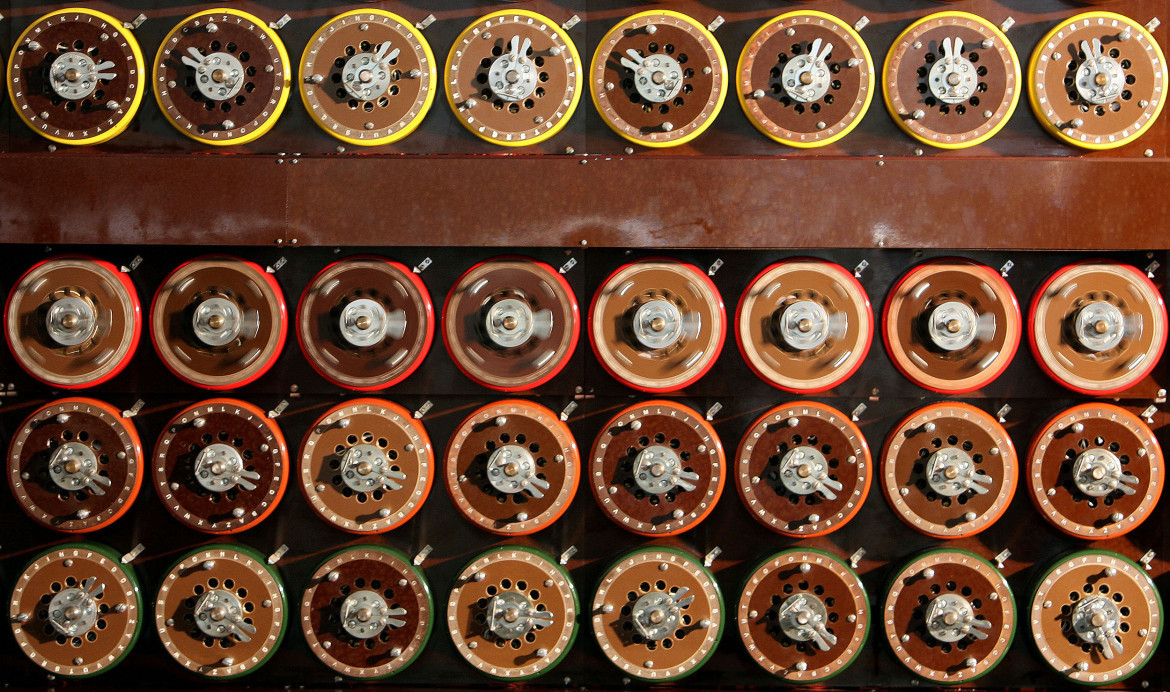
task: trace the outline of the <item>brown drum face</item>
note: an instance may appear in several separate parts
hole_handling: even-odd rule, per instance
[[[153,481],[160,498],[172,516],[189,527],[203,532],[222,534],[243,531],[259,523],[271,513],[284,493],[288,472],[287,451],[284,439],[275,422],[267,418],[262,411],[242,401],[227,399],[212,399],[189,407],[173,418],[159,438],[154,451]]]
[[[726,319],[722,299],[712,282],[693,265],[667,261],[645,261],[624,266],[608,278],[594,296],[590,319],[590,334],[594,352],[605,369],[624,384],[643,391],[662,392],[678,390],[694,383],[710,369],[721,351],[726,331]]]
[[[737,313],[736,326],[739,345],[746,362],[762,379],[779,388],[799,392],[820,392],[839,385],[857,370],[867,355],[873,336],[873,319],[868,296],[854,277],[839,265],[824,262],[797,260],[774,265],[760,274],[744,292]]]
[[[956,538],[974,535],[988,528],[1006,511],[1017,485],[1018,462],[1013,443],[1005,430],[994,417],[975,407],[961,403],[938,403],[921,409],[902,422],[888,437],[882,459],[882,490],[893,509],[911,528],[936,538]]]
[[[642,12],[613,27],[603,38],[595,54],[591,71],[591,87],[595,105],[608,125],[626,140],[652,147],[666,147],[684,143],[698,136],[708,128],[721,108],[727,92],[727,69],[722,51],[712,35],[693,18],[672,10]]]
[[[844,562],[819,551],[795,549],[780,553],[763,562],[749,577],[738,602],[737,621],[739,635],[752,658],[767,671],[792,683],[811,683],[828,679],[845,669],[856,659],[868,636],[871,625],[867,594],[860,579]]]
[[[1050,568],[1040,581],[1030,604],[1031,634],[1042,657],[1059,674],[1074,682],[1094,686],[1117,682],[1136,673],[1153,658],[1161,636],[1161,600],[1151,579],[1139,566],[1117,554],[1105,551],[1084,551],[1069,556]]]
[[[627,530],[646,536],[666,536],[678,534],[695,527],[709,515],[721,494],[726,474],[724,454],[717,434],[698,412],[685,406],[666,401],[650,401],[624,409],[604,427],[594,443],[590,464],[591,489],[600,507],[609,518]]]
[[[1113,405],[1100,403],[1079,405],[1060,413],[1035,435],[1029,454],[1028,478],[1030,495],[1041,513],[1060,530],[1082,539],[1100,539],[1122,535],[1135,528],[1151,514],[1162,492],[1165,470],[1160,447],[1151,429],[1133,413]]]
[[[427,354],[433,337],[433,307],[425,286],[415,274],[399,263],[370,258],[347,260],[332,264],[316,276],[305,289],[298,310],[297,334],[305,356],[320,374],[338,385],[357,390],[374,390],[396,385],[416,370]]]
[[[449,494],[465,517],[487,531],[502,535],[522,535],[535,532],[553,523],[567,510],[580,480],[580,458],[575,441],[568,427],[550,410],[537,404],[520,400],[506,400],[480,408],[468,417],[452,435],[447,451],[444,473]]]
[[[71,389],[97,385],[115,376],[126,366],[137,348],[141,327],[140,305],[133,284],[108,263],[76,257],[45,261],[32,268],[18,282],[9,296],[6,309],[5,327],[10,347],[18,363],[35,378],[52,385]]]
[[[187,670],[210,678],[231,678],[251,672],[265,663],[274,653],[283,637],[287,614],[284,586],[276,572],[265,564],[264,558],[252,550],[226,545],[211,545],[189,554],[171,569],[163,579],[154,608],[155,627],[168,653]]]
[[[988,267],[959,260],[946,260],[921,265],[904,276],[889,294],[885,308],[884,337],[888,353],[900,371],[919,386],[943,393],[961,393],[980,389],[1000,375],[1014,357],[1021,336],[1021,317],[1014,293],[998,273]]]
[[[831,143],[849,133],[866,113],[872,98],[875,80],[872,58],[860,35],[840,19],[819,11],[785,13],[761,27],[744,48],[739,65],[739,95],[746,114],[758,129],[775,141],[795,147],[813,147]]]
[[[975,145],[991,137],[1003,127],[1014,111],[1019,99],[1021,70],[1015,51],[1002,32],[985,19],[964,12],[941,12],[922,19],[904,31],[895,42],[887,56],[884,75],[887,107],[899,126],[923,143],[946,148],[961,148]]]
[[[548,671],[565,657],[576,635],[576,620],[579,607],[575,588],[567,573],[550,556],[528,548],[505,546],[480,555],[460,573],[450,594],[447,606],[447,624],[454,644],[465,660],[486,675],[501,680],[522,680],[532,678]]]
[[[992,565],[972,554],[961,551],[938,550],[929,552],[910,563],[894,579],[883,605],[884,633],[897,658],[914,673],[932,682],[950,684],[973,680],[991,671],[1007,652],[1016,630],[1015,606],[1008,583]]]
[[[436,86],[434,58],[422,35],[403,18],[381,10],[345,12],[321,27],[309,42],[301,61],[301,94],[309,113],[325,131],[344,141],[362,145],[388,144],[399,140],[416,129],[432,103]]]
[[[300,614],[303,633],[314,654],[337,674],[360,679],[384,678],[399,672],[415,660],[425,646],[430,634],[434,613],[429,587],[424,575],[400,554],[375,546],[359,546],[339,552],[322,564],[313,574],[302,598]]]
[[[1155,367],[1164,348],[1167,336],[1167,320],[1165,306],[1155,286],[1132,266],[1108,263],[1073,265],[1060,270],[1038,291],[1033,303],[1030,332],[1033,351],[1046,371],[1061,384],[1082,393],[1098,395],[1118,393],[1144,379]]]
[[[443,334],[448,351],[456,364],[468,377],[485,386],[502,391],[517,391],[530,389],[546,382],[562,370],[575,349],[579,333],[578,303],[572,289],[560,275],[546,264],[527,260],[494,260],[477,265],[463,275],[451,290],[444,307]]]
[[[163,41],[154,63],[153,76],[155,93],[164,114],[179,131],[196,141],[219,146],[246,143],[264,134],[275,124],[287,100],[290,77],[288,58],[281,40],[263,21],[250,14],[232,9],[220,9],[191,15],[173,29]]]
[[[107,526],[124,514],[136,498],[142,482],[143,452],[139,438],[132,424],[109,405],[90,399],[76,398],[56,401],[39,409],[25,420],[10,442],[8,460],[8,481],[22,510],[42,526],[61,531],[88,532]]]
[[[18,578],[10,603],[10,619],[14,637],[24,654],[52,675],[67,677],[88,677],[117,665],[133,647],[141,628],[142,604],[137,582],[130,568],[121,565],[112,551],[90,544],[80,543],[59,546],[37,557]]]
[[[372,399],[357,399],[338,406],[325,413],[309,430],[301,450],[300,481],[305,497],[319,516],[339,528],[356,533],[381,533],[401,526],[420,509],[430,490],[434,472],[431,444],[425,430],[404,408],[387,401]]]
[[[758,419],[744,435],[739,448],[736,473],[740,498],[752,516],[765,526],[786,536],[801,537],[821,535],[839,529],[859,511],[868,493],[872,474],[872,464],[868,445],[860,430],[841,412],[831,407],[811,402],[795,402],[771,410]]]
[[[156,292],[151,311],[151,335],[160,358],[175,375],[194,385],[210,389],[232,389],[254,381],[271,367],[284,345],[286,312],[283,296],[275,279],[253,263],[233,258],[215,258],[188,262],[171,273]]]
[[[9,61],[9,92],[18,115],[29,127],[55,142],[71,144],[94,144],[109,140],[126,129],[132,120],[142,99],[143,81],[143,58],[134,36],[112,17],[103,13],[74,8],[50,13],[40,18],[23,33]]]
[[[1033,108],[1044,127],[1065,142],[1092,149],[1112,149],[1132,141],[1151,127],[1164,106],[1166,73],[1164,56],[1153,35],[1137,21],[1111,12],[1090,12],[1066,19],[1041,40],[1031,61],[1030,83]]]
[[[650,547],[627,554],[606,573],[594,597],[591,609],[593,632],[605,656],[627,675],[644,681],[668,681],[684,677],[698,670],[712,654],[723,630],[723,600],[715,579],[694,557],[673,549]]]

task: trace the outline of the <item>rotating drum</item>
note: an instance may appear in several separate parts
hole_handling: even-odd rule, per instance
[[[606,124],[621,137],[633,143],[656,148],[677,146],[691,141],[708,129],[722,108],[728,88],[727,61],[717,41],[709,30],[692,17],[670,10],[651,10],[628,17],[605,33],[593,57],[590,80],[592,100]]]
[[[164,648],[181,666],[196,674],[212,679],[231,679],[253,672],[265,664],[276,651],[284,637],[288,605],[282,580],[274,567],[270,567],[261,553],[243,545],[213,544],[193,550],[175,563],[163,578],[154,607],[154,623]]]
[[[316,275],[305,288],[298,307],[297,335],[302,351],[312,367],[332,384],[360,391],[374,391],[396,385],[417,370],[429,351],[434,331],[433,307],[427,288],[418,276],[402,264],[374,257],[359,257],[333,263]]]
[[[285,441],[277,424],[256,406],[234,399],[210,399],[185,408],[169,422],[158,439],[154,452],[153,482],[160,498],[170,514],[187,527],[210,534],[232,534],[252,528],[270,515],[284,494],[288,475],[288,455]]]
[[[364,146],[394,143],[416,130],[431,107],[437,87],[434,56],[423,34],[402,17],[380,9],[347,11],[335,17],[318,29],[306,46],[300,65],[301,98],[312,119],[326,132],[345,143]]]
[[[829,406],[807,401],[799,401],[773,408],[755,421],[742,438],[738,451],[736,473],[738,494],[746,509],[762,525],[785,536],[802,538],[823,535],[839,529],[856,515],[867,497],[872,477],[872,462],[868,445],[859,428],[843,413]]]
[[[1165,468],[1160,446],[1151,428],[1136,415],[1120,407],[1102,402],[1075,406],[1056,415],[1037,431],[1029,451],[1027,475],[1030,495],[1036,507],[1058,530],[1081,539],[1093,540],[1120,536],[1134,529],[1151,515],[1162,493],[1165,480]]]
[[[527,535],[548,527],[565,513],[577,489],[580,478],[580,458],[573,434],[554,412],[538,404],[513,398],[484,406],[469,415],[452,434],[447,447],[444,474],[449,495],[465,518],[486,531],[500,535]]]
[[[452,360],[463,373],[479,384],[499,391],[514,392],[536,388],[554,378],[565,366],[575,350],[579,334],[578,304],[573,290],[560,274],[545,263],[522,259],[496,259],[473,266],[451,288],[444,307],[443,324],[444,342]]]
[[[126,513],[138,495],[143,477],[143,449],[133,423],[114,408],[100,401],[86,398],[70,398],[55,401],[39,408],[22,423],[10,440],[8,454],[8,482],[21,509],[39,525],[58,531],[84,533],[107,527]]]
[[[51,141],[59,144],[90,145],[105,142],[124,132],[133,120],[143,97],[144,59],[136,39],[120,20],[101,12],[80,8],[69,8],[52,12],[37,19],[17,39],[7,63],[7,90],[12,104],[21,120],[32,129]]]
[[[755,127],[772,141],[798,148],[810,148],[824,146],[839,140],[851,132],[866,114],[872,100],[875,84],[875,66],[863,38],[849,24],[832,15],[812,10],[799,10],[780,15],[761,26],[748,41],[740,57],[737,72],[739,80],[737,94],[744,112]]]
[[[726,317],[721,296],[711,280],[694,265],[665,260],[636,262],[621,267],[605,280],[595,293],[590,311],[590,337],[595,356],[609,374],[627,386],[647,392],[677,391],[697,382],[715,364],[723,345],[726,332]]]
[[[1117,683],[1138,673],[1156,654],[1162,634],[1162,599],[1150,576],[1136,563],[1120,555],[1106,551],[1082,551],[1068,555],[1049,568],[1038,581],[1030,603],[1031,635],[1043,659],[1060,676],[1077,684],[1095,686]]]
[[[408,557],[392,549],[371,545],[361,545],[335,552],[314,571],[302,597],[300,612],[302,632],[313,653],[335,673],[352,679],[365,680],[385,679],[403,670],[414,662],[427,644],[432,630],[435,614],[430,588],[424,573],[412,564]]]
[[[502,546],[482,553],[461,571],[449,596],[447,607],[447,623],[452,640],[461,656],[484,675],[499,681],[525,681],[547,673],[564,659],[576,638],[576,620],[580,607],[575,587],[568,572],[551,556],[537,550],[520,546]]]
[[[893,579],[883,605],[884,634],[896,657],[912,672],[933,684],[954,685],[969,683],[993,671],[1008,651],[1016,631],[1016,606],[1008,583],[990,562],[965,551],[950,549],[935,549],[922,554],[903,567]]]
[[[129,277],[107,262],[85,257],[66,257],[41,262],[28,270],[15,284],[8,296],[5,311],[5,330],[9,346],[18,364],[34,378],[53,387],[77,389],[99,385],[113,378],[125,368],[136,351],[141,331],[141,310],[136,290]]]
[[[929,405],[912,413],[894,428],[887,438],[882,457],[882,490],[892,509],[911,528],[931,537],[944,539],[968,537],[984,531],[1002,516],[1010,503],[1016,488],[1020,465],[1011,438],[995,417],[971,405],[958,402],[943,402]]]
[[[1151,373],[1162,355],[1167,337],[1167,315],[1163,300],[1154,284],[1133,266],[1104,262],[1072,264],[1061,269],[1048,279],[1035,294],[1031,309],[1029,337],[1033,354],[1047,374],[1062,385],[1080,393],[1100,396],[1120,393],[1139,382]]]
[[[211,390],[231,390],[253,382],[270,369],[283,349],[286,333],[286,307],[281,289],[273,276],[254,263],[231,257],[208,257],[185,263],[170,273],[157,290],[151,308],[151,336],[161,360],[172,373],[189,384]]]
[[[722,445],[713,427],[696,411],[686,406],[663,400],[652,400],[625,408],[605,425],[594,442],[589,471],[593,495],[605,515],[626,530],[645,536],[671,536],[690,530],[703,521],[714,508],[722,491],[726,475],[726,467]]]
[[[738,633],[749,654],[763,669],[790,684],[820,684],[841,673],[853,663],[865,645],[872,624],[866,589],[857,574],[842,560],[817,549],[789,549],[776,554],[757,565],[747,580],[738,602],[737,613]]]
[[[812,260],[791,260],[772,265],[757,275],[740,298],[735,318],[737,341],[743,359],[761,379],[782,390],[800,393],[813,393],[829,390],[843,383],[856,372],[868,354],[874,331],[873,316],[868,295],[853,275],[837,264]]]
[[[1022,86],[1020,63],[1013,46],[1003,32],[988,20],[966,12],[946,11],[923,17],[897,36],[887,55],[883,71],[885,103],[891,116],[899,127],[918,142],[945,149],[957,149],[975,146],[989,139],[1002,129],[1015,111]]]
[[[1091,150],[1113,149],[1132,142],[1152,127],[1164,106],[1167,71],[1164,55],[1153,34],[1137,21],[1111,12],[1094,11],[1067,18],[1041,39],[1029,63],[1029,98],[1036,117],[1048,132],[1063,142]]]
[[[714,653],[724,626],[724,603],[718,583],[698,558],[677,549],[651,546],[625,554],[607,570],[594,596],[591,609],[593,632],[604,655],[625,675],[642,682],[667,682],[680,680],[700,669]]]
[[[179,132],[198,142],[215,146],[243,145],[261,137],[275,125],[287,102],[291,77],[291,65],[283,43],[264,21],[249,13],[229,8],[203,10],[182,20],[163,40],[154,61],[153,72],[154,93],[165,117]]]
[[[140,633],[144,606],[133,567],[121,564],[118,554],[107,547],[90,543],[71,543],[57,546],[41,553],[28,564],[17,579],[10,601],[10,621],[13,634],[22,653],[52,676],[67,678],[86,678],[108,671],[123,661],[133,648]]]
[[[501,146],[516,147],[540,143],[556,135],[568,123],[581,97],[581,62],[576,47],[566,31],[550,18],[527,10],[509,9],[485,15],[469,26],[456,38],[446,62],[447,99],[458,121],[479,139]]]
[[[430,440],[423,426],[405,409],[388,401],[373,399],[355,399],[331,408],[311,426],[301,447],[299,471],[301,488],[309,504],[319,517],[345,531],[364,534],[382,533],[400,527],[417,513],[429,494],[434,473],[434,461]]]
[[[903,276],[890,292],[886,301],[883,335],[887,352],[897,368],[909,379],[921,387],[945,394],[956,394],[974,391],[994,381],[1009,365],[1019,345],[1022,319],[1014,293],[998,272],[986,266],[959,259],[946,259],[921,264]]]

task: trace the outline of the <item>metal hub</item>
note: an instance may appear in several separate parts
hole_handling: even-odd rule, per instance
[[[490,483],[497,491],[508,494],[514,494],[527,490],[529,494],[538,499],[544,496],[543,491],[549,489],[550,483],[536,476],[536,461],[530,452],[521,446],[508,444],[498,447],[490,454],[487,465],[487,476]]]
[[[95,626],[100,614],[95,599],[104,593],[104,584],[97,585],[95,589],[96,577],[90,577],[83,582],[82,588],[67,588],[54,595],[49,603],[47,619],[51,626],[60,634],[67,637],[77,637],[85,635]]]
[[[203,634],[217,639],[227,637],[234,634],[240,642],[250,642],[250,636],[256,632],[255,627],[244,621],[243,606],[234,593],[221,589],[213,589],[201,595],[194,606],[194,616],[197,627]]]
[[[989,486],[995,481],[992,477],[976,469],[974,461],[966,451],[953,447],[944,447],[930,455],[926,469],[926,479],[931,489],[940,495],[947,497],[956,497],[969,490],[982,494],[989,493]]]
[[[644,348],[654,350],[666,348],[675,345],[683,336],[683,315],[675,304],[667,300],[655,299],[641,304],[636,308],[633,318],[633,332],[636,340]]]
[[[91,340],[96,336],[98,328],[96,310],[90,301],[79,297],[69,296],[53,301],[49,307],[45,319],[46,330],[51,340],[58,345],[66,347],[78,346]]]
[[[488,633],[502,639],[512,640],[521,638],[536,627],[546,627],[554,623],[554,617],[551,612],[537,609],[527,597],[517,591],[506,591],[492,597],[488,604]]]
[[[97,63],[88,55],[78,52],[67,52],[58,57],[50,66],[50,84],[56,94],[68,100],[80,100],[88,97],[96,90],[100,80],[111,80],[118,76],[115,72],[106,72],[116,65],[111,61]]]
[[[524,38],[522,44],[519,36],[513,36],[509,44],[509,50],[494,61],[489,69],[488,78],[489,87],[494,95],[504,101],[512,102],[521,101],[529,97],[537,87],[540,71],[526,53],[532,48],[531,38]]]
[[[984,639],[988,635],[981,630],[991,628],[992,624],[986,620],[975,617],[970,602],[960,595],[949,593],[935,597],[927,606],[924,618],[929,636],[939,642],[948,643],[958,642],[969,635],[978,639]]]
[[[1124,473],[1119,457],[1107,449],[1101,448],[1093,448],[1083,451],[1077,456],[1073,469],[1074,483],[1081,492],[1090,497],[1105,497],[1118,489],[1128,495],[1136,494],[1136,489],[1130,486],[1139,484],[1140,480],[1135,475]]]
[[[192,319],[192,325],[196,338],[202,343],[211,347],[225,346],[239,338],[243,329],[243,318],[238,305],[232,301],[219,297],[213,297],[204,300],[196,307]]]
[[[684,470],[681,459],[673,449],[659,445],[652,445],[639,451],[634,462],[634,481],[640,489],[651,494],[658,495],[668,492],[677,486],[685,490],[693,490],[696,486],[689,482],[699,480],[699,474]]]
[[[962,54],[964,47],[962,40],[955,38],[944,38],[941,42],[943,56],[933,64],[930,70],[928,81],[931,93],[940,101],[946,104],[958,104],[967,100],[976,93],[979,80],[976,66]]]
[[[526,302],[513,298],[506,298],[493,303],[486,309],[484,317],[484,327],[487,336],[492,345],[503,349],[520,347],[528,342],[534,335],[551,333],[553,314],[551,310],[545,309],[535,313]]]
[[[1119,634],[1122,616],[1118,606],[1108,598],[1103,596],[1093,596],[1075,603],[1071,617],[1073,630],[1082,641],[1100,646],[1105,659],[1114,659],[1115,653],[1125,653]]]
[[[348,59],[342,71],[342,83],[346,92],[355,99],[362,101],[374,101],[383,96],[390,87],[393,75],[388,63],[397,58],[400,53],[399,49],[390,50],[391,45],[388,40],[379,46],[377,53],[359,53]]]
[[[689,589],[683,586],[673,594],[661,591],[647,593],[638,598],[633,607],[632,617],[635,630],[646,639],[652,641],[659,641],[672,635],[679,627],[681,619],[681,611],[693,602],[695,596],[687,596]]]
[[[633,72],[635,88],[640,96],[651,103],[662,103],[672,100],[677,96],[683,85],[683,71],[680,64],[673,58],[664,54],[653,54],[645,58],[632,48],[626,50],[626,55],[621,58],[621,64]]]
[[[1074,331],[1076,342],[1089,351],[1099,353],[1116,348],[1126,335],[1125,316],[1119,308],[1107,302],[1093,302],[1076,311]]]
[[[802,642],[813,641],[821,651],[829,651],[831,646],[837,644],[837,637],[827,630],[828,614],[825,605],[818,597],[810,593],[796,593],[785,599],[778,609],[778,618],[780,627],[785,636],[795,641]]]
[[[214,101],[223,101],[234,98],[243,88],[245,81],[245,68],[238,58],[228,53],[217,52],[204,56],[193,46],[188,48],[189,55],[182,56],[182,62],[196,72],[196,86],[203,96]]]
[[[1081,98],[1094,105],[1105,105],[1118,99],[1126,85],[1126,75],[1120,63],[1105,53],[1100,38],[1093,38],[1091,43],[1086,40],[1081,41],[1081,47],[1086,59],[1078,66],[1076,76],[1076,89]]]
[[[253,490],[257,487],[249,481],[261,479],[259,474],[245,469],[244,459],[234,447],[221,443],[214,443],[203,448],[197,455],[194,467],[196,479],[200,486],[211,492],[225,492],[239,485],[247,490]]]
[[[89,446],[72,440],[60,445],[53,452],[49,460],[49,471],[51,479],[61,489],[67,491],[78,491],[87,489],[95,495],[105,495],[104,489],[100,486],[110,487],[111,479],[98,475],[98,458]]]
[[[385,452],[377,446],[369,444],[357,444],[347,449],[343,456],[340,472],[344,484],[355,492],[371,492],[382,489],[399,490],[404,486],[399,482],[408,479],[405,473],[391,469],[391,464]]]
[[[819,100],[825,96],[832,81],[832,76],[825,61],[833,49],[832,43],[825,43],[822,51],[822,40],[818,38],[811,43],[808,53],[795,56],[787,62],[782,72],[782,85],[787,95],[794,101],[801,103],[810,103]]]
[[[345,632],[358,639],[370,639],[379,635],[388,626],[395,629],[406,626],[406,621],[400,618],[408,613],[404,608],[389,608],[384,598],[374,591],[363,590],[350,594],[343,602],[341,608],[341,624]]]
[[[818,348],[828,339],[830,330],[830,317],[822,305],[814,301],[800,300],[785,307],[777,317],[780,335],[785,345],[795,350],[802,351]]]
[[[975,340],[979,325],[979,318],[972,307],[965,302],[949,301],[939,305],[932,310],[928,319],[928,335],[934,345],[946,351],[957,351],[970,346]]]
[[[842,491],[843,485],[829,477],[827,458],[818,450],[809,446],[799,446],[787,451],[780,462],[779,477],[784,488],[790,492],[802,496],[820,492],[827,500],[835,500],[837,496],[834,491]]]
[[[340,334],[346,343],[356,348],[364,348],[378,345],[388,336],[393,339],[399,339],[404,335],[407,327],[405,310],[397,310],[387,313],[385,306],[377,301],[363,298],[351,301],[342,309],[339,321]]]

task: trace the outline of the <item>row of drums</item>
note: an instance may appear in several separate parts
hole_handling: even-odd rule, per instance
[[[872,628],[909,670],[931,684],[962,684],[985,676],[1010,655],[1017,628],[1027,631],[1046,663],[1063,679],[1091,686],[1114,683],[1138,673],[1153,656],[1161,637],[1161,597],[1143,567],[1113,552],[1088,550],[1067,555],[1042,571],[1028,600],[1018,605],[1006,579],[992,563],[970,552],[943,548],[926,551],[893,571],[882,601],[871,604],[862,581],[847,562],[827,552],[795,547],[770,556],[755,567],[728,611],[717,580],[701,558],[679,549],[649,546],[624,554],[608,568],[583,610],[571,574],[552,556],[526,546],[499,546],[477,556],[457,575],[446,598],[445,623],[458,654],[486,677],[507,682],[531,679],[549,672],[571,651],[579,627],[588,630],[622,677],[645,682],[675,681],[701,669],[725,634],[737,638],[759,665],[785,683],[825,682],[848,667],[867,645]],[[436,621],[444,622],[419,561],[378,545],[353,546],[332,554],[316,568],[297,601],[290,603],[278,569],[260,553],[235,543],[203,546],[182,556],[165,575],[150,610],[131,567],[108,548],[86,542],[55,546],[36,557],[18,578],[10,603],[11,626],[23,653],[54,676],[89,677],[117,665],[130,652],[147,621],[175,662],[194,674],[217,679],[237,677],[260,668],[277,652],[291,621],[297,622],[312,653],[337,674],[355,679],[382,679],[404,670],[424,652]]]
[[[531,145],[551,138],[568,123],[587,84],[598,113],[612,130],[633,144],[664,148],[689,142],[709,128],[732,90],[754,126],[771,140],[794,147],[819,147],[841,139],[855,128],[870,107],[878,73],[887,110],[901,129],[924,145],[953,149],[974,146],[994,136],[1008,122],[1025,90],[1040,123],[1060,141],[1088,149],[1110,149],[1132,142],[1151,127],[1162,110],[1167,72],[1164,56],[1153,35],[1158,19],[1146,24],[1112,12],[1092,11],[1061,20],[1036,46],[1026,73],[1006,33],[1013,20],[1005,15],[994,21],[967,12],[944,11],[916,20],[895,39],[880,73],[859,31],[869,20],[859,16],[849,21],[819,11],[795,10],[769,20],[748,39],[733,73],[714,35],[722,17],[701,20],[672,10],[652,10],[630,16],[605,32],[590,65],[584,66],[569,32],[577,16],[558,21],[524,9],[499,10],[476,20],[455,39],[442,74],[420,26],[381,9],[347,11],[317,30],[303,52],[296,77],[304,107],[322,129],[348,145],[377,145],[395,142],[417,129],[441,89],[458,121],[480,139],[505,147]],[[142,100],[148,78],[164,116],[184,135],[209,145],[243,144],[264,135],[278,120],[292,90],[293,65],[276,31],[256,16],[229,8],[204,10],[184,19],[169,32],[149,66],[130,30],[113,17],[93,10],[73,8],[51,12],[30,25],[19,38],[8,61],[8,93],[20,117],[31,128],[56,143],[94,145],[127,129]]]
[[[128,511],[146,476],[171,515],[187,527],[211,534],[233,534],[256,526],[275,510],[292,475],[315,514],[341,530],[361,534],[381,533],[401,526],[420,510],[438,474],[460,515],[482,530],[504,536],[530,534],[550,526],[568,510],[583,476],[602,512],[622,528],[643,536],[672,536],[693,529],[711,514],[729,476],[745,508],[760,524],[788,537],[820,536],[840,529],[860,511],[874,478],[891,508],[911,529],[943,539],[971,536],[988,528],[1005,513],[1020,481],[1040,514],[1062,532],[1086,540],[1115,537],[1133,530],[1149,517],[1162,493],[1166,473],[1156,435],[1138,415],[1108,403],[1081,404],[1055,414],[1035,432],[1026,458],[1019,460],[1010,437],[994,416],[963,402],[941,402],[914,411],[889,431],[876,466],[864,436],[847,415],[825,404],[803,401],[779,405],[758,418],[744,434],[733,459],[727,461],[717,433],[703,415],[679,402],[648,400],[621,410],[603,426],[584,460],[569,428],[554,412],[537,403],[513,398],[485,405],[472,412],[450,436],[440,468],[423,424],[403,408],[382,399],[354,399],[327,410],[307,431],[294,466],[277,422],[248,402],[216,398],[184,407],[162,430],[148,464],[132,421],[110,406],[94,399],[76,398],[50,402],[26,418],[9,443],[7,481],[24,512],[41,526],[64,532],[90,532],[109,525]]]
[[[442,310],[441,330],[446,350],[460,370],[477,384],[506,393],[530,390],[548,382],[565,368],[584,330],[603,369],[624,385],[649,393],[673,392],[697,383],[717,361],[730,330],[747,365],[763,380],[788,392],[809,393],[831,390],[854,374],[868,355],[876,327],[869,297],[851,270],[815,259],[792,259],[769,266],[753,279],[740,297],[730,329],[722,296],[704,269],[671,259],[637,261],[617,268],[595,291],[583,331],[576,297],[563,273],[542,262],[509,256],[482,262],[468,269],[451,287]],[[961,257],[924,262],[906,272],[890,290],[884,308],[882,338],[890,359],[908,379],[925,389],[952,395],[977,390],[996,380],[1013,360],[1025,331],[1034,357],[1050,377],[1071,390],[1097,396],[1121,393],[1145,378],[1156,366],[1167,340],[1167,312],[1160,293],[1144,272],[1128,265],[1105,261],[1076,263],[1053,272],[1034,294],[1026,330],[1016,296],[999,271]],[[429,293],[417,270],[381,257],[360,256],[329,264],[307,284],[297,306],[296,337],[311,366],[329,382],[352,390],[375,391],[400,383],[420,366],[432,343],[437,321]],[[205,257],[182,264],[161,282],[149,310],[149,335],[161,360],[180,380],[205,389],[230,390],[251,383],[268,371],[283,351],[289,321],[283,293],[272,271],[235,257]],[[76,389],[99,385],[121,372],[135,354],[144,320],[131,276],[102,260],[72,255],[38,263],[19,278],[8,295],[4,318],[6,339],[17,362],[33,377],[54,387]]]

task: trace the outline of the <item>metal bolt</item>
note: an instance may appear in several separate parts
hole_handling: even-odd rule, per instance
[[[923,577],[927,579],[933,579],[936,573],[934,569],[929,567],[922,571]]]

